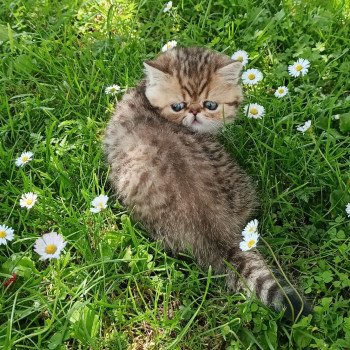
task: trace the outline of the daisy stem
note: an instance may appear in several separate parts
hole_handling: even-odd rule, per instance
[[[290,102],[291,112],[292,118],[291,123],[292,121],[292,125],[293,127],[294,119],[294,109],[293,102],[291,96],[290,92],[289,94],[288,92],[288,97]],[[290,129],[290,118],[288,118],[287,121],[287,127],[289,131]]]
[[[317,141],[314,133],[312,129],[312,126],[310,129],[310,133],[309,133],[311,136],[311,138],[315,146],[317,145]]]

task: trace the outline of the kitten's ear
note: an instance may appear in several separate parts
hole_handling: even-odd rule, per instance
[[[158,64],[154,61],[147,61],[143,63],[145,68],[145,72],[147,77],[149,81],[154,83],[161,82],[168,79],[170,77],[168,73]]]
[[[237,85],[241,76],[242,67],[243,67],[241,62],[237,61],[232,61],[217,70],[217,74],[218,74],[224,78],[226,82],[231,83]]]

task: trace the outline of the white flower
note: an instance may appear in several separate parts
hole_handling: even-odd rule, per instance
[[[350,204],[349,202],[346,206],[345,210],[349,218],[350,216]]]
[[[173,5],[172,1],[169,1],[165,6],[164,10],[163,11],[164,13],[170,11]]]
[[[281,86],[279,87],[278,87],[274,94],[276,96],[274,97],[280,98],[284,97],[288,92],[289,91],[287,87],[285,86]]]
[[[173,40],[168,42],[162,47],[161,51],[164,52],[168,50],[172,49],[177,46],[177,41]]]
[[[37,200],[38,195],[34,193],[30,192],[22,195],[20,201],[20,205],[21,207],[25,207],[28,209],[32,208]]]
[[[254,233],[257,233],[258,231],[258,220],[256,219],[249,221],[248,223],[244,229],[242,233],[242,234],[244,237],[248,235],[248,236]]]
[[[251,249],[255,247],[257,243],[259,238],[259,234],[256,232],[245,236],[244,237],[242,242],[240,242],[240,248],[242,251],[246,251]]]
[[[290,75],[294,77],[303,76],[307,74],[310,64],[310,62],[309,61],[305,59],[300,58],[295,62],[294,61],[293,65],[288,66],[288,70]]]
[[[242,64],[242,66],[245,66],[248,62],[249,57],[247,52],[243,50],[237,50],[231,57],[231,59],[235,61],[240,61]]]
[[[100,196],[94,198],[91,204],[92,205],[92,209],[91,207],[90,210],[92,213],[98,213],[102,210],[107,208],[107,206],[108,196],[104,195],[100,195]]]
[[[261,81],[263,78],[263,74],[257,69],[249,69],[242,73],[242,80],[244,84],[250,85],[254,85]]]
[[[7,241],[9,241],[13,240],[14,236],[14,230],[11,228],[5,225],[0,225],[0,245],[4,244],[5,246],[7,243]]]
[[[40,260],[43,260],[55,258],[59,258],[61,252],[66,245],[64,238],[59,234],[55,232],[51,232],[45,234],[41,237],[36,240],[34,247],[34,251],[40,255]]]
[[[304,134],[311,126],[311,120],[306,121],[304,124],[303,124],[297,127],[297,130],[303,133]]]
[[[31,152],[24,152],[20,155],[21,156],[17,158],[15,163],[17,167],[20,167],[32,160],[33,153]]]
[[[264,107],[258,104],[254,103],[250,104],[249,104],[244,107],[244,111],[245,115],[249,118],[257,119],[261,119],[265,113],[265,111]]]
[[[121,89],[119,85],[113,84],[115,85],[110,86],[105,88],[105,93],[107,94],[114,95],[118,93]]]

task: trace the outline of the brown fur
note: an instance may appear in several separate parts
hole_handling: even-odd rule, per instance
[[[242,97],[239,81],[241,65],[220,54],[199,48],[173,49],[161,55],[155,60],[145,63],[147,79],[125,94],[107,128],[104,141],[104,146],[111,168],[110,181],[124,203],[136,218],[146,226],[154,238],[160,240],[165,247],[175,251],[190,251],[203,267],[211,265],[217,273],[228,273],[228,285],[235,291],[244,290],[248,293],[255,293],[264,303],[273,305],[278,311],[285,306],[291,314],[292,310],[286,301],[284,293],[289,295],[296,313],[301,310],[302,304],[292,289],[285,287],[283,292],[279,287],[261,255],[256,251],[241,252],[239,245],[242,230],[252,216],[257,205],[256,195],[250,179],[210,133],[214,133],[226,122],[233,120]],[[218,109],[214,111],[207,110],[202,103],[207,100],[218,103]],[[179,102],[186,102],[186,109],[175,113],[170,106]],[[198,122],[193,123],[193,112],[200,117]],[[236,271],[228,268],[225,261],[232,265]]]

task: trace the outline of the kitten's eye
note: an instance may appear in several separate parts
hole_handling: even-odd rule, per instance
[[[183,102],[179,102],[181,103],[175,103],[171,105],[171,108],[174,110],[172,111],[178,112],[185,108],[186,104]]]
[[[211,101],[205,101],[203,105],[204,105],[204,107],[210,110],[216,110],[218,106],[219,105],[215,102]]]

